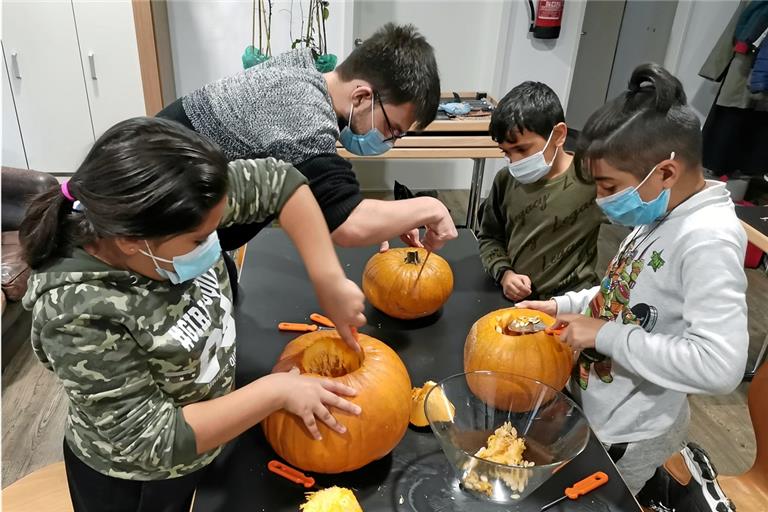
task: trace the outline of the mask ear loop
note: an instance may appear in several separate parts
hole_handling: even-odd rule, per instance
[[[547,140],[543,149],[542,150],[542,157],[544,154],[544,152],[547,148],[549,144],[550,143],[554,133],[554,128],[553,128]],[[551,167],[553,164],[558,152],[560,146],[556,146],[555,152],[550,162],[546,162],[546,160],[544,160],[547,165]]]
[[[661,162],[657,164],[656,164],[641,182],[641,183],[636,186],[634,190],[637,191],[649,178],[658,167],[661,163]],[[670,155],[670,160],[674,160],[675,156],[675,152],[673,151]]]
[[[140,250],[139,252],[151,258],[153,262],[158,268],[163,268],[159,264],[160,261],[173,264],[173,261],[158,257],[154,255],[149,245],[148,244],[147,240],[144,240],[146,248],[149,252],[147,253]]]
[[[371,100],[371,125],[372,131],[375,127],[374,119],[375,101],[375,96],[372,95]]]

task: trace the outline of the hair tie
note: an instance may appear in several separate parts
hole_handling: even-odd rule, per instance
[[[62,182],[60,186],[62,195],[68,200],[72,202],[76,200],[71,194],[68,189],[68,182]]]

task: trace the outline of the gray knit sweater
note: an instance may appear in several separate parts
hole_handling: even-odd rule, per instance
[[[334,153],[339,133],[338,123],[324,77],[316,70],[310,49],[299,49],[273,57],[262,64],[205,86],[183,98],[183,107],[196,131],[216,141],[230,159],[270,156],[296,164],[322,153]]]
[[[173,119],[206,136],[220,146],[230,160],[238,159],[272,157],[291,163],[308,178],[310,187],[325,216],[329,229],[333,231],[344,222],[362,200],[359,184],[349,162],[337,155],[336,145],[339,135],[338,121],[324,76],[316,70],[310,49],[300,49],[276,56],[259,65],[205,86],[166,107],[158,116]],[[233,237],[219,234],[223,245],[238,246],[251,238],[262,226],[255,226],[239,232]]]

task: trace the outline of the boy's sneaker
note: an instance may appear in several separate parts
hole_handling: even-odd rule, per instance
[[[647,508],[656,512],[733,512],[737,509],[727,497],[717,482],[718,473],[705,451],[695,443],[689,443],[685,448],[668,459],[664,466],[660,467],[638,495],[638,501]]]

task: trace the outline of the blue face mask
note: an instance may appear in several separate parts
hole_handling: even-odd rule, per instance
[[[373,115],[375,102],[371,101],[371,121],[372,129],[363,135],[354,133],[350,127],[354,106],[351,107],[349,121],[346,126],[341,131],[339,140],[344,147],[353,154],[360,156],[376,156],[384,153],[393,147],[393,141],[386,141],[386,139],[380,131],[374,127],[374,120]]]
[[[143,254],[151,258],[155,264],[155,271],[162,277],[169,279],[173,284],[177,284],[194,279],[208,271],[216,262],[221,255],[221,249],[216,231],[213,231],[208,237],[205,242],[191,251],[183,255],[174,257],[170,260],[154,256],[147,242],[144,242],[149,252],[139,251]],[[159,262],[172,263],[174,271],[166,270],[160,267]]]
[[[654,199],[648,202],[643,201],[638,190],[658,167],[658,165],[653,168],[639,185],[633,188],[627,188],[619,192],[606,197],[595,199],[598,205],[612,223],[631,227],[650,224],[658,219],[667,211],[671,189],[665,189]],[[674,159],[674,151],[669,158]]]

